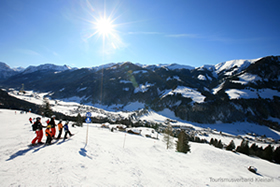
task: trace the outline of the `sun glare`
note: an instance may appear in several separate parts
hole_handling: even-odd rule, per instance
[[[103,58],[105,55],[109,55],[113,54],[119,49],[126,47],[126,45],[123,41],[120,35],[121,32],[118,31],[119,27],[124,24],[116,23],[115,23],[119,16],[115,16],[115,13],[118,6],[114,7],[112,11],[108,15],[108,12],[106,8],[106,4],[103,5],[104,9],[104,10],[99,9],[97,8],[101,6],[97,4],[93,5],[90,1],[84,1],[85,3],[85,10],[88,14],[89,15],[89,19],[85,19],[89,24],[90,22],[89,29],[90,27],[89,32],[84,33],[84,41],[88,41],[89,39],[94,38],[95,42],[99,42],[102,41],[102,52]],[[96,9],[93,8],[96,7]]]
[[[112,34],[114,29],[113,28],[114,26],[112,21],[108,19],[104,18],[100,18],[99,21],[98,19],[95,25],[97,30],[97,34],[98,33],[102,35],[105,35]]]

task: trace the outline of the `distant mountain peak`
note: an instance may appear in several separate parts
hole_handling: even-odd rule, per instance
[[[0,62],[0,70],[5,70],[3,69],[7,70],[11,70],[11,69],[6,63],[2,62]]]
[[[41,64],[43,65],[35,66],[30,66],[26,68],[23,72],[23,74],[34,73],[32,72],[44,70],[48,71],[52,70],[50,71],[62,71],[69,70],[72,68],[69,66],[65,65],[61,66],[52,64]]]
[[[4,62],[0,62],[0,80],[3,79],[5,79],[16,74],[17,73],[19,72],[15,70],[10,68],[10,66],[9,66],[5,63]]]
[[[242,59],[236,60],[232,60],[223,62],[216,65],[215,66],[216,73],[218,74],[224,71],[229,71],[228,74],[232,73],[234,71],[238,70],[240,72],[245,69],[252,64],[253,64],[257,61],[261,59],[262,58],[256,58],[258,59],[246,60]]]

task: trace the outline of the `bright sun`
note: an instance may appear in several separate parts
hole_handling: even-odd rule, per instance
[[[95,24],[97,30],[97,34],[98,33],[104,36],[107,36],[113,33],[114,32],[114,28],[113,21],[111,21],[111,20],[107,18],[108,19],[104,18],[100,18]]]

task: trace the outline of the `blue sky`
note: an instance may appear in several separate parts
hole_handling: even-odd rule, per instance
[[[0,0],[0,61],[5,63],[12,67],[35,65],[50,63],[61,65],[67,64],[73,67],[91,67],[113,62],[123,62],[128,61],[143,64],[168,64],[175,63],[197,67],[207,64],[215,64],[229,60],[238,59],[252,59],[272,55],[280,55],[280,1],[276,0],[117,0],[113,1],[70,0]],[[98,32],[97,22],[103,18],[111,22],[111,31],[106,34]]]

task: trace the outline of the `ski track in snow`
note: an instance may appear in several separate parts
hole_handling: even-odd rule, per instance
[[[191,152],[187,154],[177,153],[174,148],[167,150],[163,141],[147,138],[143,136],[133,135],[117,131],[112,132],[107,129],[100,128],[100,124],[89,124],[89,132],[88,143],[86,146],[86,123],[83,128],[69,126],[71,133],[76,135],[64,141],[59,139],[55,144],[49,146],[27,147],[35,136],[28,121],[29,117],[38,117],[33,113],[23,114],[16,113],[12,110],[4,110],[0,109],[0,118],[2,122],[0,141],[0,163],[1,167],[0,172],[0,186],[118,186],[184,186],[280,186],[280,165],[271,163],[261,159],[252,157],[215,148],[207,144],[190,143],[191,147]],[[255,180],[251,182],[211,182],[209,178],[220,179],[218,178],[237,179],[243,178]],[[246,169],[250,164],[258,168],[259,175],[253,174]],[[272,179],[272,182],[256,182],[255,179]],[[45,125],[46,118],[42,118],[43,125]],[[42,141],[45,142],[45,134]]]

